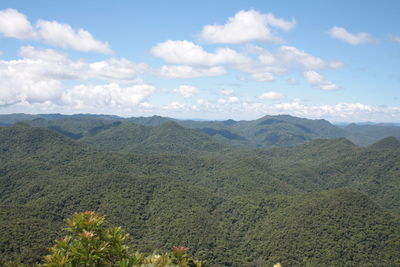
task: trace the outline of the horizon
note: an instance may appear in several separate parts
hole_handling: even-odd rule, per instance
[[[0,116],[15,115],[19,115],[42,116],[49,115],[72,116],[105,116],[123,118],[121,119],[137,118],[141,117],[145,118],[158,117],[176,120],[183,121],[189,120],[196,121],[225,121],[232,120],[237,122],[242,121],[249,121],[258,120],[268,116],[272,117],[281,116],[288,116],[301,119],[314,120],[323,120],[327,121],[333,125],[337,126],[354,124],[361,125],[379,125],[400,126],[400,123],[391,121],[381,121],[377,122],[367,121],[353,121],[349,122],[339,121],[333,121],[322,118],[316,118],[312,119],[308,118],[295,116],[288,114],[274,114],[276,115],[266,114],[262,116],[252,119],[236,119],[232,118],[222,119],[212,119],[192,118],[188,118],[184,117],[180,118],[176,117],[164,116],[157,114],[145,116],[121,116],[114,114],[90,113],[73,113],[69,114],[61,113],[25,113],[17,112],[15,113],[6,113],[4,114],[0,113]]]
[[[100,2],[94,6],[89,2],[72,1],[55,3],[49,0],[37,2],[3,0],[0,4],[0,114],[20,113],[31,114],[108,114],[123,117],[149,117],[155,115],[179,119],[212,120],[253,120],[268,115],[274,116],[282,114],[309,119],[324,119],[332,123],[400,123],[400,22],[396,11],[400,9],[400,1],[388,0],[383,4],[376,1],[354,1],[283,1],[268,3],[260,0],[242,1],[207,1],[198,2],[174,1],[149,1],[140,3],[120,2]]]

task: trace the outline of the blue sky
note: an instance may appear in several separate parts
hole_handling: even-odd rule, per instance
[[[127,116],[143,116],[160,115],[179,118],[220,119],[255,119],[268,114],[286,114],[315,119],[323,118],[335,122],[371,121],[380,122],[400,122],[400,36],[399,1],[181,1],[4,1],[0,1],[0,113],[22,112],[29,113],[97,113]]]

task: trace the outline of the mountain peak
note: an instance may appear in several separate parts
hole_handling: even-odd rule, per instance
[[[370,146],[370,148],[379,149],[396,149],[400,148],[400,140],[393,136],[389,136],[389,137],[384,138],[375,143]]]

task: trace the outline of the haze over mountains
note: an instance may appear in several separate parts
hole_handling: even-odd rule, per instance
[[[167,250],[176,245],[191,247],[191,253],[208,266],[271,266],[279,261],[285,266],[400,266],[400,152],[399,127],[375,125],[338,127],[324,120],[311,120],[282,115],[265,117],[252,121],[183,121],[160,117],[124,118],[100,115],[37,115],[13,114],[0,116],[0,136],[0,254],[3,259],[27,262],[38,262],[62,228],[64,218],[77,211],[94,210],[105,214],[112,225],[122,226],[130,235],[130,247],[142,251]]]

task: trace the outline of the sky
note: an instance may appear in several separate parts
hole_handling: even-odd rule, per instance
[[[17,113],[57,113],[70,114],[83,113],[110,114],[128,117],[159,115],[184,119],[233,120],[252,120],[267,115],[285,114],[312,119],[326,119],[332,122],[400,122],[400,0],[360,0],[251,1],[221,0],[184,1],[178,0],[160,1],[74,1],[39,1],[1,0],[0,5],[0,114]]]

